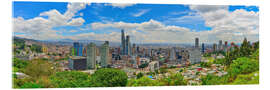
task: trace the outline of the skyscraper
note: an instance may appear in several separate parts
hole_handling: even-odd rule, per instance
[[[219,40],[218,49],[218,50],[222,50],[223,46],[222,48],[222,40]]]
[[[91,43],[87,45],[87,69],[95,69],[96,61],[96,49],[97,49],[95,44],[93,43]]]
[[[195,38],[195,48],[199,48],[199,38]]]
[[[100,55],[101,57],[101,67],[107,67],[109,64],[109,44],[108,43],[104,43],[101,47]]]
[[[135,55],[136,53],[136,46],[135,42],[132,46],[132,55]]]
[[[203,42],[202,44],[202,53],[206,52],[205,51],[205,47]]]
[[[125,55],[125,51],[126,49],[125,50],[126,43],[124,42],[126,42],[125,38],[125,34],[123,28],[121,31],[121,54],[124,55]]]
[[[73,44],[76,57],[77,56],[82,56],[83,52],[83,45],[82,44],[78,42],[74,42]]]
[[[170,53],[170,60],[176,60],[176,54],[175,56],[176,51],[175,53],[175,48],[171,48]]]
[[[126,43],[125,50],[126,48],[125,53],[125,55],[130,55],[130,50],[131,52],[130,48],[131,50],[130,43],[130,36],[128,35],[126,36],[126,40],[125,45]]]
[[[213,45],[213,51],[215,52],[217,48],[217,44],[215,42]]]

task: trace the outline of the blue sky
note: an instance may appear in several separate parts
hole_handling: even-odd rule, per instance
[[[50,27],[50,30],[57,33],[57,35],[64,36],[74,36],[81,34],[87,33],[102,34],[109,34],[113,32],[120,32],[120,29],[115,27],[98,28],[97,30],[94,30],[92,24],[97,23],[104,25],[104,24],[122,22],[126,24],[140,24],[154,20],[154,24],[156,22],[160,23],[165,26],[174,26],[183,28],[187,29],[191,31],[197,32],[212,31],[214,27],[210,25],[206,25],[207,20],[203,14],[199,13],[201,11],[194,9],[194,10],[190,8],[190,5],[170,4],[135,4],[129,5],[122,7],[115,5],[111,5],[107,3],[92,3],[89,5],[87,5],[82,9],[77,10],[72,17],[73,18],[66,21],[68,22],[75,18],[82,18],[84,22],[80,25],[64,25],[54,26]],[[41,13],[50,11],[54,9],[63,15],[70,9],[66,6],[70,3],[64,2],[22,2],[14,1],[13,4],[13,19],[23,18],[25,22],[26,21],[39,17],[49,20],[49,16],[40,15]],[[228,13],[233,12],[240,9],[246,12],[254,12],[256,13],[260,11],[257,6],[227,6]],[[15,35],[19,35],[23,34],[28,35],[32,33],[26,34],[20,30],[14,30]],[[144,32],[144,30],[135,29],[138,32]]]

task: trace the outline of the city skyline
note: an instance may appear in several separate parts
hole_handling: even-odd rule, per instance
[[[259,41],[259,11],[257,6],[235,6],[227,5],[229,6],[215,5],[190,5],[174,4],[170,5],[156,4],[120,4],[98,3],[93,3],[89,4],[83,3],[43,2],[16,2],[13,3],[13,26],[14,36],[40,40],[60,40],[64,39],[81,40],[94,40],[116,42],[121,42],[121,29],[125,30],[125,34],[130,36],[130,43],[194,43],[195,36],[196,37],[200,38],[200,42],[207,43],[216,43],[220,40],[238,43],[242,42],[245,37],[252,42]],[[45,7],[49,5],[51,7]],[[113,12],[116,13],[109,14]]]

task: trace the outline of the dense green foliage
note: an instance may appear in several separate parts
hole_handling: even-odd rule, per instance
[[[25,74],[30,76],[34,79],[36,80],[37,79],[43,77],[47,77],[54,74],[56,71],[52,63],[49,62],[44,60],[31,60],[30,62],[25,69],[23,73],[25,73]]]
[[[30,46],[31,51],[38,52],[36,53],[41,53],[42,51],[42,46],[34,44],[32,44],[31,48]]]
[[[208,74],[207,76],[203,76],[201,79],[202,81],[202,85],[217,85],[224,84],[228,83],[229,79],[229,77],[227,75],[222,77],[216,76],[212,74]]]
[[[246,75],[238,75],[236,79],[235,79],[233,83],[230,83],[234,85],[245,84],[259,84],[259,71],[256,71],[258,72],[254,72]]]
[[[251,59],[246,57],[242,57],[240,58],[239,58],[233,61],[233,62],[230,66],[230,67],[229,71],[228,71],[230,75],[234,77],[239,74],[246,74],[256,71],[260,70],[259,69],[259,64],[257,60]]]
[[[94,82],[91,85],[94,87],[113,87],[122,86],[126,86],[128,77],[125,72],[117,69],[107,68],[103,68],[98,70],[93,74],[91,76],[91,82]]]
[[[17,58],[13,58],[13,69],[14,71],[12,72],[22,72],[26,67],[29,63],[29,61],[23,60],[21,60]]]
[[[138,79],[144,76],[143,73],[141,73],[141,72],[137,74],[136,77]]]
[[[22,39],[20,39],[14,38],[13,41],[14,39],[13,44],[17,47],[19,48],[17,49],[24,49],[25,45],[25,41]]]
[[[54,76],[53,74],[50,78],[51,83],[56,87],[60,88],[77,87],[86,87],[90,86],[90,77],[87,73],[75,71],[66,71],[62,72],[57,72]]]
[[[211,63],[207,62],[201,62],[200,65],[202,67],[210,67],[211,65]]]
[[[145,76],[144,77],[137,79],[133,79],[129,80],[127,86],[160,86],[165,85],[160,82],[156,80],[153,80]]]
[[[177,73],[170,75],[170,76],[159,80],[159,81],[164,83],[166,86],[170,86],[183,85],[187,85],[187,81],[185,80],[184,79],[184,78],[181,73]]]
[[[31,82],[28,82],[24,84],[20,87],[23,88],[43,88],[43,86],[39,84]]]
[[[146,63],[139,65],[139,68],[143,68],[147,67],[149,63]]]

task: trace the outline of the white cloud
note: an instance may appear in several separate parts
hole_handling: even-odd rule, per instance
[[[150,9],[141,9],[143,10],[139,10],[139,12],[131,14],[133,15],[131,16],[138,17],[139,17],[150,11]]]
[[[131,42],[142,43],[193,43],[195,37],[200,37],[200,42],[209,43],[218,42],[218,40],[229,41],[229,42],[233,41],[237,43],[242,42],[243,37],[247,37],[251,41],[257,41],[259,38],[259,12],[248,11],[241,9],[229,12],[227,6],[210,6],[192,5],[189,9],[196,11],[196,14],[191,14],[177,18],[174,18],[175,22],[182,23],[188,23],[189,21],[200,20],[198,21],[205,20],[205,25],[213,29],[209,31],[204,31],[196,32],[187,28],[177,26],[169,25],[165,25],[164,23],[151,19],[151,20],[139,23],[116,22],[112,22],[113,20],[101,22],[95,22],[88,25],[90,26],[86,26],[87,30],[90,28],[94,30],[108,30],[105,28],[125,29],[126,33],[131,36]],[[34,18],[26,20],[22,17],[18,17],[13,19],[14,25],[13,23],[14,32],[25,33],[17,36],[43,40],[54,39],[62,39],[66,38],[75,40],[86,39],[99,40],[103,41],[106,40],[111,41],[120,42],[121,38],[121,33],[112,31],[108,32],[110,33],[99,34],[91,32],[92,33],[85,33],[69,36],[65,36],[59,35],[57,31],[51,29],[54,28],[52,27],[69,25],[70,26],[80,26],[85,22],[83,18],[73,18],[76,14],[80,10],[86,7],[85,4],[78,4],[74,5],[70,4],[68,6],[68,10],[63,14],[54,9],[46,12],[41,13],[39,17]],[[140,11],[145,12],[134,16],[140,16],[149,11]],[[43,18],[43,16],[48,16],[48,19]],[[75,30],[71,30],[68,32],[76,32]]]
[[[246,37],[252,41],[256,41],[259,40],[258,34],[259,32],[259,12],[249,11],[247,11],[243,9],[239,9],[231,12],[228,10],[228,6],[224,6],[206,5],[191,5],[190,8],[191,10],[195,10],[205,21],[205,25],[212,28],[212,29],[209,33],[213,34],[213,36],[216,35],[216,42],[218,39],[235,41],[240,42],[243,37]]]
[[[67,25],[72,26],[80,26],[86,21],[84,19],[80,17],[81,18],[77,18],[71,19],[71,21],[67,23]]]
[[[129,3],[108,3],[110,4],[105,4],[105,6],[110,6],[119,8],[123,9],[129,6],[133,6],[135,4]]]
[[[69,3],[67,6],[67,11],[63,14],[62,14],[58,11],[55,9],[48,11],[40,13],[40,16],[30,19],[25,20],[25,19],[21,17],[13,18],[13,26],[14,32],[18,32],[23,33],[22,37],[27,37],[33,39],[45,40],[52,39],[60,39],[64,38],[64,37],[56,33],[60,33],[58,31],[52,30],[52,28],[60,26],[78,26],[82,25],[85,21],[81,18],[73,18],[78,11],[85,8],[87,4],[88,3]],[[43,16],[48,16],[48,19],[43,18]]]

